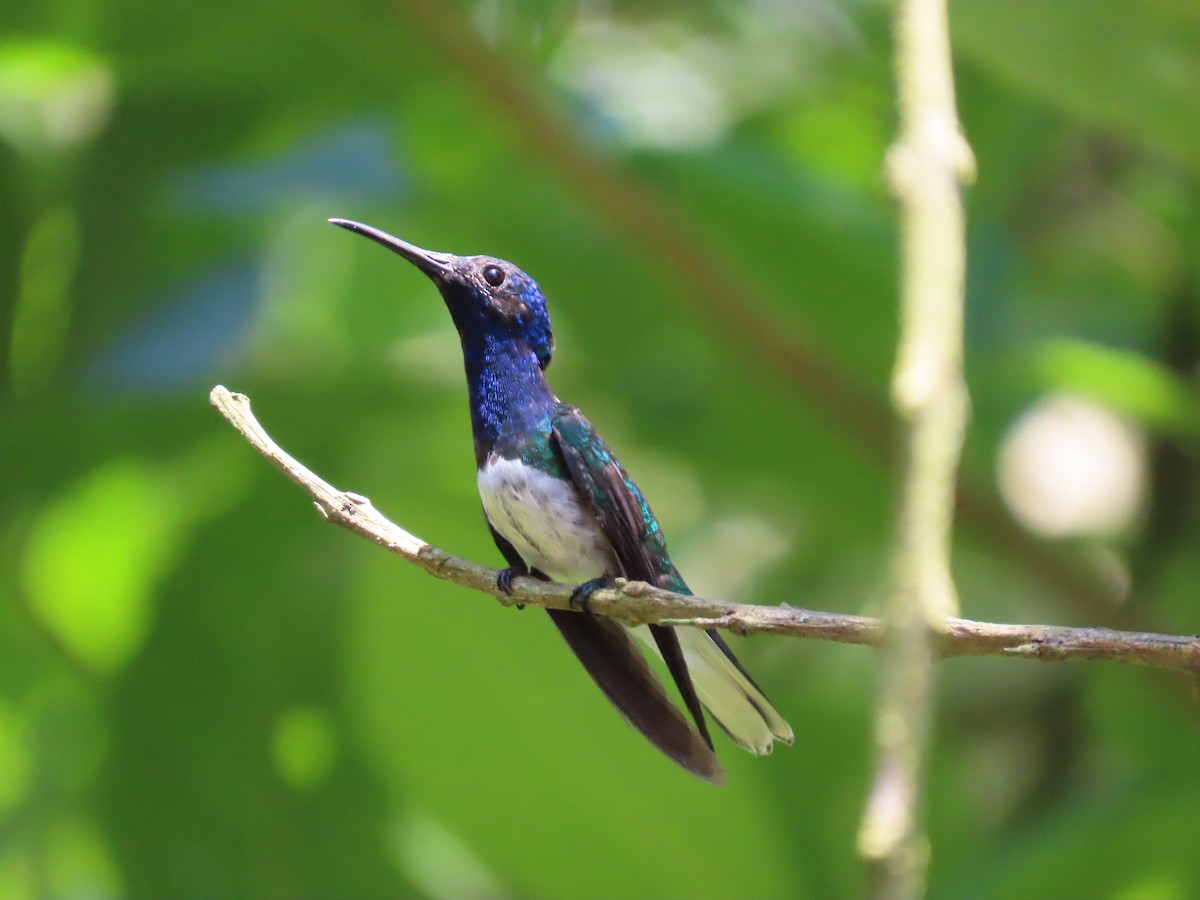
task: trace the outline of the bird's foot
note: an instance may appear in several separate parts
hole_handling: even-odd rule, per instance
[[[525,575],[526,571],[518,571],[514,567],[509,566],[499,572],[497,576],[496,583],[497,588],[504,593],[511,596],[513,592],[513,578],[519,575]],[[514,603],[515,607],[519,610],[523,610],[525,605],[521,603]]]
[[[612,576],[606,574],[590,580],[575,587],[570,596],[569,603],[572,608],[585,613],[590,613],[589,602],[592,594],[599,589],[612,586],[614,580]]]

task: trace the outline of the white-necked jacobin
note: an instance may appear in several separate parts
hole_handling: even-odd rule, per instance
[[[542,291],[528,275],[508,262],[488,256],[462,256],[426,251],[372,227],[342,219],[330,219],[331,223],[370,238],[411,262],[437,285],[459,333],[466,370],[477,467],[477,483],[488,527],[508,566],[497,579],[500,588],[510,593],[513,576],[525,575],[577,585],[573,599],[584,611],[589,594],[617,576],[644,581],[675,592],[691,593],[670,558],[661,528],[642,493],[580,410],[559,400],[543,376],[555,345]],[[793,731],[764,695],[716,631],[651,625],[630,630],[609,619],[582,612],[548,610],[553,622],[595,682],[626,719],[667,756],[687,770],[715,784],[724,781],[724,769],[715,756],[702,709],[702,704],[737,744],[754,754],[769,754],[776,739],[792,743]],[[629,635],[634,632],[662,655],[696,727],[693,731]]]

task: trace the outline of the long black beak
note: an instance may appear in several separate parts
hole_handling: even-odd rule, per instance
[[[443,281],[451,272],[454,258],[449,254],[431,252],[406,242],[372,226],[341,218],[329,218],[330,223],[366,237],[391,250],[409,261],[430,277],[437,281]]]

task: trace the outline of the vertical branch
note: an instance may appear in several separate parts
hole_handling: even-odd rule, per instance
[[[888,175],[899,204],[901,236],[900,339],[892,386],[893,405],[904,427],[904,463],[886,616],[887,640],[881,660],[881,685],[876,718],[877,766],[859,835],[859,851],[870,867],[872,897],[913,898],[923,894],[929,851],[922,827],[922,771],[932,699],[934,635],[958,609],[949,560],[956,475],[969,403],[962,373],[965,229],[958,182],[972,175],[972,155],[957,123],[945,0],[898,0],[895,13],[895,59],[900,122],[898,139],[887,155]]]

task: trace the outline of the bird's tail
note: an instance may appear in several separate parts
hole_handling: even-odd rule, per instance
[[[564,638],[593,679],[623,716],[660,750],[682,767],[708,781],[719,784],[725,781],[725,772],[708,743],[695,731],[668,697],[659,679],[624,627],[611,620],[580,613],[550,609],[548,613]]]
[[[736,744],[757,755],[770,754],[776,739],[791,744],[795,738],[792,728],[773,706],[743,667],[716,631],[680,627],[676,629],[697,695],[707,710]],[[646,628],[638,627],[639,637]]]

